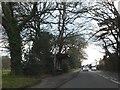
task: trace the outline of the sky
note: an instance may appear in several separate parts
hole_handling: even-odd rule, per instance
[[[120,14],[120,0],[114,0],[114,5],[115,3],[116,8]]]
[[[104,54],[105,53],[101,53],[105,51],[103,50],[102,47],[94,45],[95,44],[89,44],[87,48],[85,49],[84,50],[88,56],[87,59],[82,62],[82,65],[93,64],[97,62],[95,60],[99,61],[101,57],[102,58]]]

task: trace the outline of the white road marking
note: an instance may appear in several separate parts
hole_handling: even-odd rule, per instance
[[[112,79],[110,79],[111,81],[115,83],[120,84],[120,82],[116,81]]]
[[[95,73],[100,76],[113,82],[117,84],[120,84],[120,82],[115,80],[118,80],[116,79],[112,79],[111,77],[107,77],[101,74]]]

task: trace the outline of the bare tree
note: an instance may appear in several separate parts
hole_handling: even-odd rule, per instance
[[[102,42],[103,49],[105,50],[105,55],[103,59],[104,59],[106,70],[111,70],[109,69],[116,71],[118,71],[119,66],[118,66],[120,55],[120,22],[119,24],[120,20],[120,15],[117,10],[114,4],[114,2],[110,2],[109,0],[103,1],[105,0],[97,0],[96,4],[92,6],[89,6],[88,18],[92,20],[98,21],[97,22],[97,23],[99,27],[99,29],[95,31],[96,32],[92,34],[92,37],[95,36],[97,41]],[[113,66],[116,65],[116,67]]]
[[[120,54],[120,49],[119,51],[120,47],[119,48],[120,44],[120,40],[119,42],[120,36],[120,25],[119,23],[120,19],[120,15],[116,9],[113,2],[105,1],[98,1],[95,6],[92,6],[88,9],[90,10],[89,13],[90,17],[88,18],[90,18],[97,21],[98,22],[98,26],[101,28],[93,35],[97,35],[95,36],[104,43],[105,47],[109,47],[115,51],[117,56],[119,56]]]
[[[31,10],[29,15],[25,16],[24,19],[21,20],[17,18],[16,19],[16,14],[22,13],[18,11],[19,12],[16,12],[16,8],[20,7],[19,6],[18,4],[20,3],[6,2],[2,2],[2,25],[4,28],[8,38],[9,46],[10,53],[11,59],[11,69],[12,73],[17,74],[21,74],[22,72],[22,68],[21,70],[22,66],[21,62],[22,60],[22,50],[21,48],[22,44],[22,40],[20,34],[22,30],[25,25],[32,17],[35,13],[35,12],[36,8],[35,10],[36,3],[33,4],[33,6],[32,10]]]

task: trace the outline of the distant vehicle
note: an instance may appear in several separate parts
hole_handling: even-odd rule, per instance
[[[91,70],[94,71],[96,71],[96,66],[92,66]]]
[[[82,71],[89,71],[89,67],[87,66],[83,66]]]

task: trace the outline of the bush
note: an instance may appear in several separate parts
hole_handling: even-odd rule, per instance
[[[33,41],[33,46],[29,53],[25,54],[26,61],[24,63],[24,69],[23,67],[24,74],[31,75],[38,75],[44,73],[51,73],[53,70],[54,65],[53,64],[53,56],[51,52],[50,52],[52,45],[51,40],[52,42],[52,35],[46,32],[41,32],[40,35],[40,37],[35,39],[34,43]]]
[[[63,61],[62,59],[62,65],[61,65],[63,72],[68,72],[70,68],[70,65],[68,59],[64,59]]]
[[[54,66],[53,63],[53,58],[51,57],[46,57],[45,60],[39,60],[34,57],[35,56],[30,55],[29,58],[30,59],[24,62],[24,66],[23,71],[24,75],[39,75],[45,73],[51,73],[52,72],[54,67],[52,66]]]

